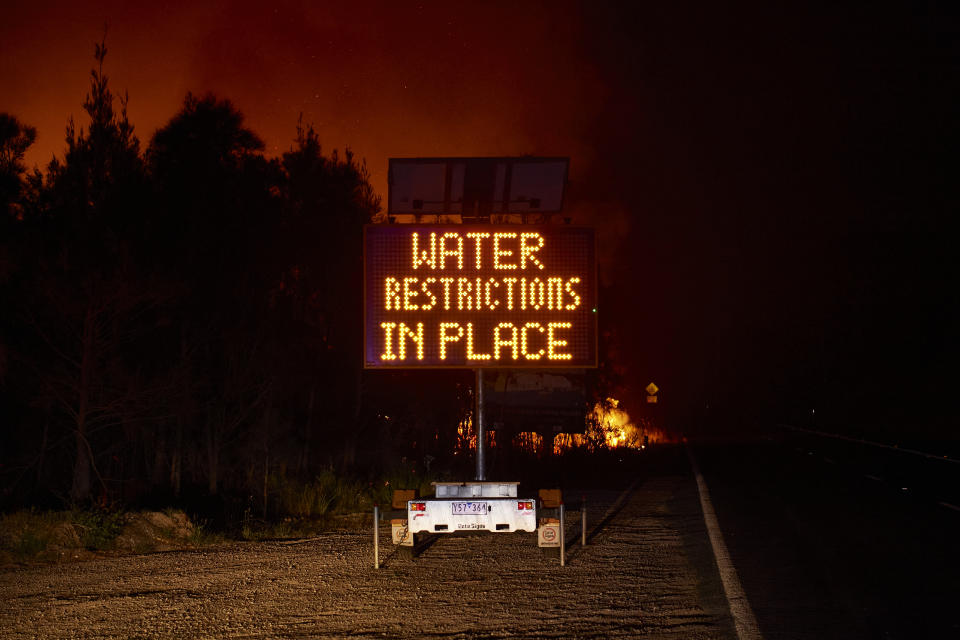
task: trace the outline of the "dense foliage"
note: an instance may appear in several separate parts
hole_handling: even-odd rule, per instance
[[[65,153],[41,172],[27,173],[21,160],[36,131],[8,114],[0,114],[0,380],[0,478],[5,506],[27,503],[123,503],[186,493],[252,495],[279,476],[312,479],[325,468],[350,469],[358,442],[378,421],[362,411],[359,342],[361,232],[380,209],[365,167],[352,153],[324,155],[314,129],[298,123],[293,146],[279,158],[265,157],[263,144],[234,105],[215,96],[187,96],[181,109],[142,147],[126,114],[127,98],[114,96],[104,72],[105,45],[97,45],[89,92],[83,104],[88,123],[68,123]]]

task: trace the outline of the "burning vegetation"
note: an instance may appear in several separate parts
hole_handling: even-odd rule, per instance
[[[553,455],[560,455],[567,451],[582,449],[592,452],[603,449],[644,449],[648,445],[668,441],[663,431],[654,427],[649,419],[643,418],[633,420],[617,399],[609,397],[596,403],[587,415],[584,433],[559,433],[554,435],[551,446],[542,434],[530,431],[518,433],[508,442],[514,450],[540,455],[546,452],[548,445]],[[458,424],[456,453],[476,450],[476,436],[469,414]],[[487,430],[487,442],[490,447],[497,447],[496,430]]]
[[[602,442],[609,448],[639,448],[643,446],[641,430],[632,422],[628,413],[620,407],[617,399],[608,397],[603,401],[597,402],[592,410],[588,415],[588,431],[592,436],[592,440]]]
[[[608,448],[624,448],[643,449],[649,444],[666,441],[665,435],[661,430],[654,428],[649,419],[643,418],[633,421],[617,399],[609,397],[596,403],[587,417],[587,429],[585,439],[589,447],[604,446]]]
[[[559,455],[566,451],[590,446],[586,434],[559,433],[554,437],[553,446],[553,455]]]
[[[522,451],[533,453],[542,453],[544,446],[544,439],[542,435],[536,432],[523,432],[519,433],[513,438],[512,443],[515,449]]]

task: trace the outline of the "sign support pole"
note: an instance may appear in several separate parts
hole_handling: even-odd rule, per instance
[[[559,506],[559,516],[560,524],[559,528],[560,548],[560,566],[565,567],[565,509],[564,504],[562,501]]]
[[[586,546],[587,534],[587,523],[586,504],[585,495],[583,495],[581,501],[581,546],[584,547]]]
[[[476,453],[476,481],[486,481],[486,475],[485,471],[486,463],[486,438],[483,409],[483,368],[477,368],[475,378],[475,398],[476,402],[475,413],[475,433],[477,438]]]
[[[379,509],[376,503],[373,510],[373,535],[374,557],[374,569],[380,569],[379,560]]]

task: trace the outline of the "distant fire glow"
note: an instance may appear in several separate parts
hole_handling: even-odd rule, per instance
[[[588,433],[592,433],[594,440],[603,442],[608,448],[625,448],[642,449],[648,444],[666,441],[665,435],[660,429],[654,428],[649,419],[643,418],[634,421],[622,407],[617,399],[608,397],[603,401],[597,402],[588,416]]]
[[[632,419],[615,398],[608,398],[596,403],[587,417],[587,427],[584,434],[558,434],[554,437],[553,452],[557,456],[567,451],[581,448],[590,451],[606,448],[611,449],[625,448],[636,449],[644,449],[647,445],[666,441],[664,433],[652,425],[647,418]]]
[[[463,452],[471,452],[476,450],[477,444],[477,436],[473,428],[472,416],[468,415],[461,419],[457,427],[457,440],[454,455]],[[497,439],[496,430],[490,429],[485,429],[487,447],[493,448],[497,448]]]
[[[556,433],[551,442],[538,432],[521,432],[514,435],[508,444],[515,450],[538,455],[549,453],[561,455],[568,451],[579,450],[590,452],[607,449],[630,449],[643,450],[649,445],[670,441],[662,430],[653,426],[650,420],[644,417],[633,419],[616,398],[608,398],[597,402],[588,414],[584,433]],[[457,441],[455,454],[475,452],[477,440],[469,414],[461,420],[457,429]],[[487,429],[487,443],[489,447],[497,447],[497,430]]]
[[[521,432],[514,437],[512,444],[515,449],[529,453],[535,453],[539,454],[542,450],[544,441],[543,436],[535,432]]]
[[[609,448],[627,447],[638,448],[642,443],[642,435],[637,427],[631,422],[629,414],[619,407],[619,401],[613,398],[608,398],[603,402],[597,402],[588,418],[596,427],[603,440]]]
[[[554,455],[559,455],[569,450],[588,447],[589,443],[586,434],[580,434],[560,433],[555,435],[553,443],[553,451]]]
[[[455,453],[472,451],[476,449],[477,439],[473,427],[472,420],[472,416],[466,416],[460,420],[457,429],[457,440]]]

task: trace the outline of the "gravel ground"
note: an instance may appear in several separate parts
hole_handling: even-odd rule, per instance
[[[232,544],[204,550],[108,558],[10,571],[0,574],[0,637],[20,638],[323,637],[510,637],[561,638],[580,637],[735,638],[704,528],[691,476],[657,477],[634,485],[634,490],[587,491],[588,547],[579,547],[579,513],[569,511],[567,567],[537,548],[534,533],[440,536],[415,559],[393,552],[387,521],[380,527],[382,569],[372,569],[372,528],[334,532],[304,541]]]

